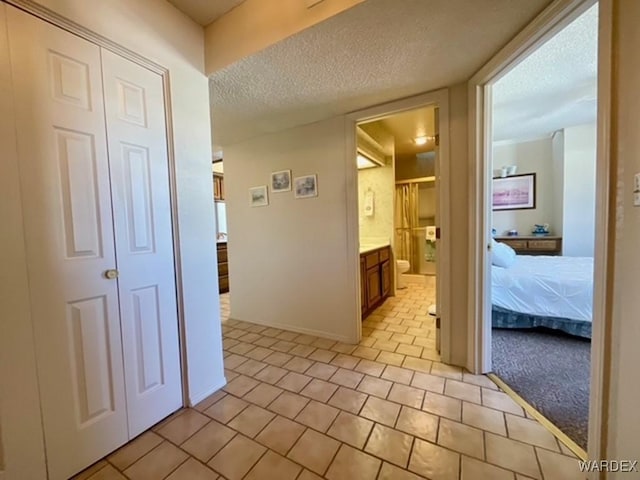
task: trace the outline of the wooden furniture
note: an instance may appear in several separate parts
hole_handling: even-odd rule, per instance
[[[391,290],[391,281],[392,269],[390,264],[391,258],[389,246],[379,248],[365,252],[360,255],[361,281],[361,304],[362,318],[365,318],[387,298]]]
[[[219,293],[225,293],[229,291],[228,263],[227,250],[227,242],[218,242],[217,245],[218,269],[219,283]]]
[[[494,237],[496,241],[510,245],[518,254],[529,255],[562,255],[562,237],[556,236],[502,236],[500,237]]]
[[[225,199],[224,190],[224,178],[222,174],[218,173],[213,173],[214,195],[214,200],[221,201]]]

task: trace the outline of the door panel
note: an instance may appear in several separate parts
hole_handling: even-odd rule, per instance
[[[390,293],[391,285],[391,275],[390,262],[386,261],[381,265],[382,287],[382,296],[385,297]]]
[[[376,266],[367,270],[367,303],[369,309],[378,302],[381,298],[381,285],[380,270],[378,264]]]
[[[163,89],[162,80],[160,76],[106,50],[102,50],[103,79],[105,96],[109,157],[112,182],[113,209],[117,260],[119,275],[118,281],[124,354],[124,362],[127,367],[125,376],[130,436],[135,436],[182,406],[182,396],[178,342],[178,329],[168,164]]]
[[[99,47],[11,7],[7,7],[12,71],[14,85],[20,174],[34,333],[49,475],[52,480],[67,478],[128,440],[119,317],[117,283],[104,277],[102,272],[115,267],[115,260]]]
[[[102,256],[100,215],[99,200],[96,194],[96,173],[97,169],[95,151],[94,139],[91,134],[69,131],[54,127],[55,137],[60,174],[63,214],[64,232],[67,258],[92,257],[98,257]]]

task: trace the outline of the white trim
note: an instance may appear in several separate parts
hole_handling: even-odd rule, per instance
[[[357,171],[354,160],[356,149],[356,127],[357,123],[385,118],[398,113],[434,104],[439,108],[440,148],[439,162],[440,172],[439,197],[437,201],[440,206],[442,214],[439,219],[441,234],[439,255],[445,259],[450,258],[451,243],[450,230],[450,198],[449,113],[449,92],[447,88],[402,99],[347,114],[345,122],[346,153],[345,158],[347,173],[347,191],[348,219],[347,230],[350,276],[357,293],[360,287],[359,270],[359,236],[357,186]],[[436,276],[437,290],[440,296],[441,303],[438,307],[441,319],[441,358],[444,363],[449,363],[451,356],[451,318],[450,314],[451,296],[451,273],[449,269],[442,269]],[[356,330],[358,342],[361,337],[360,295],[358,293],[358,309]]]
[[[354,319],[352,334],[349,343],[358,344],[362,337],[362,319],[360,262],[359,241],[358,172],[356,158],[357,149],[356,130],[356,122],[346,115],[344,123],[345,129],[345,151],[344,155],[346,211],[346,239],[347,243],[346,247],[347,255],[346,259],[348,276],[347,280],[352,294],[356,299],[354,311],[350,313],[349,317]],[[389,245],[393,245],[392,237]]]
[[[468,83],[469,103],[469,128],[470,196],[472,200],[470,220],[469,263],[469,312],[468,369],[475,373],[484,373],[491,369],[490,316],[490,294],[489,221],[489,181],[491,177],[490,112],[491,85],[513,68],[541,45],[594,4],[596,0],[556,0],[487,63]],[[606,407],[603,397],[603,390],[608,343],[605,334],[605,313],[612,303],[606,292],[610,264],[606,239],[610,208],[609,203],[610,164],[609,157],[610,127],[609,122],[610,106],[611,50],[612,19],[611,0],[601,0],[600,15],[598,82],[598,126],[596,240],[594,282],[594,299],[589,430],[589,459],[603,459],[603,432],[602,413]]]
[[[607,292],[607,287],[612,276],[613,258],[608,255],[609,245],[608,238],[612,230],[607,226],[615,220],[614,206],[610,202],[610,193],[616,189],[611,183],[613,179],[610,156],[611,132],[611,86],[612,64],[613,4],[612,0],[600,0],[599,6],[598,53],[598,91],[596,189],[596,222],[594,264],[594,297],[591,354],[591,381],[588,434],[588,457],[592,459],[603,459],[606,454],[605,447],[602,442],[605,434],[603,420],[606,416],[607,405],[604,388],[605,379],[609,374],[607,366],[610,360],[611,337],[607,333],[607,321],[613,300]],[[598,474],[592,473],[589,478],[595,480]]]

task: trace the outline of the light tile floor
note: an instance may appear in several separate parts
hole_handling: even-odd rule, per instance
[[[404,480],[423,478],[433,480],[561,480],[582,479],[575,456],[488,379],[439,362],[435,347],[434,320],[425,313],[434,298],[434,284],[420,285],[412,284],[387,301],[363,322],[363,338],[359,346],[355,346],[229,319],[229,294],[221,296],[227,386],[193,408],[182,409],[75,478],[79,479],[184,480],[271,480],[355,479]]]

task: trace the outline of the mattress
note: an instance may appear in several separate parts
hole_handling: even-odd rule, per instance
[[[593,257],[535,256],[518,255],[514,264],[510,268],[492,267],[492,304],[505,310],[541,317],[555,317],[572,320],[592,322],[593,288]]]

